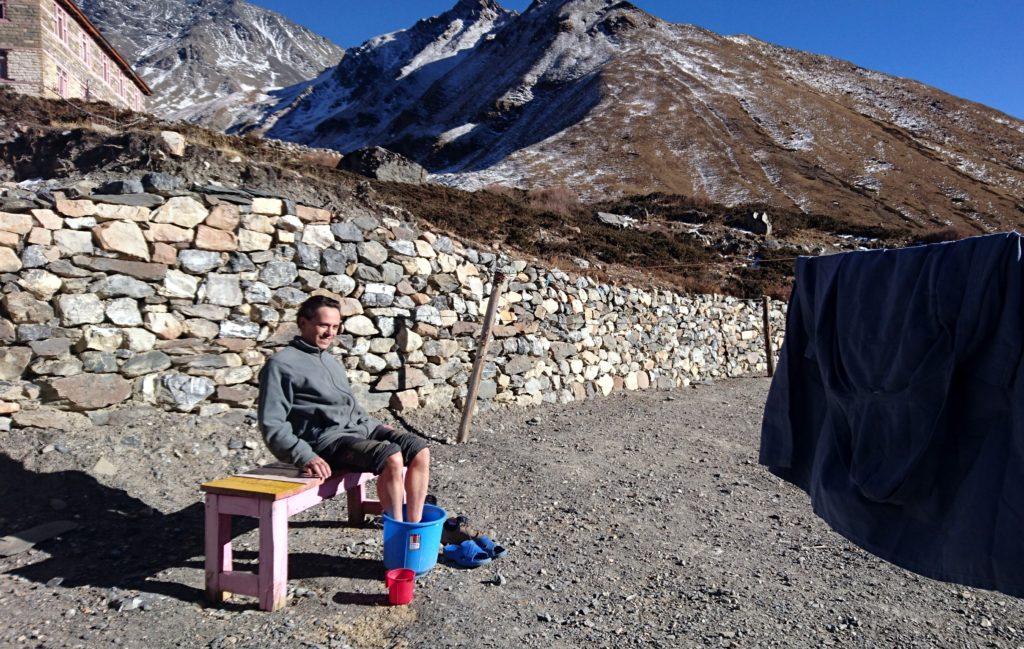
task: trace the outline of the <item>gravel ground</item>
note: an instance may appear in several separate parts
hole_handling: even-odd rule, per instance
[[[759,422],[769,381],[750,378],[670,392],[629,393],[576,404],[477,416],[478,441],[465,447],[435,443],[432,491],[450,512],[463,513],[510,549],[509,556],[474,571],[441,565],[418,582],[411,607],[384,606],[379,529],[346,528],[344,499],[332,500],[293,519],[290,532],[291,603],[276,614],[260,613],[248,597],[215,609],[202,605],[202,512],[196,484],[268,459],[242,412],[207,419],[140,409],[115,411],[107,424],[83,431],[29,430],[0,433],[0,535],[51,520],[74,520],[79,528],[0,563],[0,647],[332,647],[823,646],[1024,647],[1024,604],[1018,599],[925,579],[880,561],[849,544],[811,514],[806,496],[756,465]],[[455,434],[456,413],[412,413],[401,423],[439,441]],[[236,526],[236,559],[252,562],[257,538],[252,526]]]

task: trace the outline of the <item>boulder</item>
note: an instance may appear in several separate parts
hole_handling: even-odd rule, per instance
[[[76,344],[76,349],[79,351],[93,350],[98,351],[113,352],[121,346],[123,339],[123,335],[120,329],[115,327],[87,325],[83,329],[83,334]]]
[[[362,231],[352,222],[347,221],[332,224],[330,228],[332,233],[336,239],[344,242],[359,243],[364,240]]]
[[[52,379],[42,382],[43,395],[46,400],[54,400],[74,411],[94,410],[110,406],[128,399],[132,393],[132,382],[114,374],[80,374],[75,376]]]
[[[2,346],[0,349],[0,380],[19,380],[28,366],[32,358],[33,353],[29,347],[11,346]]]
[[[93,254],[94,249],[92,239],[92,233],[87,231],[67,230],[58,230],[53,233],[54,243],[59,249],[63,255]]]
[[[202,203],[189,196],[177,196],[171,198],[154,212],[152,217],[153,223],[168,223],[189,229],[194,228],[200,224],[208,217],[209,213]]]
[[[0,247],[0,273],[14,273],[20,271],[23,267],[23,262],[11,248],[7,247]]]
[[[142,325],[142,317],[135,299],[127,297],[111,300],[106,307],[106,316],[109,321],[120,326],[128,326],[132,327]]]
[[[115,252],[146,261],[150,261],[150,255],[147,243],[142,232],[136,224],[128,221],[114,221],[98,225],[92,231],[102,249]]]
[[[338,168],[383,181],[421,184],[427,181],[427,172],[422,166],[399,154],[380,147],[369,147],[354,151],[345,155],[338,164]]]
[[[6,293],[0,302],[11,320],[17,324],[40,324],[48,322],[54,315],[54,310],[48,303],[38,300],[28,292]]]
[[[165,370],[171,366],[171,360],[169,356],[163,352],[155,350],[137,354],[124,363],[120,370],[122,375],[131,378]]]
[[[32,209],[33,216],[40,226],[49,230],[58,230],[63,228],[65,220],[49,209]]]
[[[308,222],[316,222],[329,223],[333,215],[329,210],[301,205],[296,205],[296,216],[303,221]]]
[[[20,235],[26,235],[31,231],[34,226],[32,215],[26,214],[20,214],[4,212],[0,212],[0,231],[5,231]]]
[[[288,285],[295,281],[298,273],[297,267],[293,262],[277,261],[271,261],[264,265],[260,272],[260,280],[272,288],[277,288]]]
[[[141,183],[144,191],[159,194],[173,192],[179,190],[183,184],[181,179],[175,176],[166,173],[158,172],[149,172],[142,177]]]
[[[302,233],[302,243],[322,249],[330,248],[335,242],[335,238],[329,225],[322,224],[314,225],[312,224],[305,227]]]
[[[382,376],[373,389],[378,392],[391,392],[412,389],[428,384],[429,380],[422,370],[412,367],[406,367],[398,371],[391,372]]]
[[[156,292],[149,284],[127,275],[115,274],[102,279],[93,286],[94,292],[99,296],[105,298],[119,297],[123,296],[140,299],[153,296]]]
[[[153,223],[145,233],[146,240],[152,242],[179,243],[191,243],[194,236],[194,230],[184,228],[170,224],[161,224]]]
[[[115,180],[104,183],[96,188],[93,193],[96,194],[136,194],[143,193],[144,189],[142,181],[138,179],[126,178],[125,179]]]
[[[220,336],[224,338],[248,338],[253,339],[257,338],[260,332],[260,324],[249,321],[238,321],[228,320],[220,323]]]
[[[57,301],[58,312],[63,326],[75,326],[85,324],[98,324],[103,322],[105,315],[105,308],[103,303],[95,294],[71,294],[60,296]]]
[[[169,269],[164,279],[164,283],[160,294],[172,298],[193,298],[196,294],[198,287],[199,279],[193,275],[190,275],[175,269]]]
[[[55,207],[58,212],[66,217],[75,218],[80,218],[92,216],[96,214],[96,204],[89,200],[69,200],[59,197],[55,200]]]
[[[170,313],[150,312],[145,315],[144,320],[144,327],[162,339],[169,340],[179,338],[183,332],[183,326],[180,320]]]
[[[397,412],[402,412],[416,409],[420,407],[418,392],[413,389],[393,393],[390,400],[390,407]]]
[[[182,134],[174,131],[165,130],[160,132],[159,143],[161,149],[170,155],[176,157],[180,157],[185,154],[186,146],[186,139]]]
[[[124,260],[79,255],[75,256],[72,260],[76,266],[98,272],[124,274],[141,280],[152,281],[162,281],[167,270],[167,266],[160,264],[128,261]]]
[[[68,412],[50,408],[42,408],[37,410],[24,410],[17,412],[13,415],[13,421],[16,426],[24,428],[43,428],[56,429],[68,432],[78,432],[92,428],[92,423],[86,415],[75,412]]]
[[[227,274],[209,273],[204,286],[206,295],[205,300],[211,304],[226,307],[238,306],[243,304],[243,295],[240,287],[239,276],[235,274]]]
[[[214,397],[216,401],[228,404],[237,407],[247,407],[253,405],[258,396],[258,389],[249,385],[237,385],[222,385],[217,387]]]
[[[365,316],[361,315],[355,315],[345,319],[343,328],[344,332],[363,337],[372,336],[379,333],[371,320]]]
[[[273,242],[272,237],[268,234],[258,232],[242,228],[238,232],[237,238],[238,242],[238,250],[245,252],[262,251],[269,250]]]
[[[221,257],[220,253],[208,250],[182,250],[177,253],[177,263],[186,271],[194,274],[201,275],[208,273],[218,268],[222,263]]]
[[[253,213],[275,216],[284,214],[284,204],[282,200],[278,198],[253,197],[251,209]]]
[[[407,328],[402,328],[396,337],[396,342],[400,351],[407,353],[420,349],[423,345],[423,338],[418,334]]]
[[[342,296],[346,296],[350,294],[355,290],[356,284],[354,279],[346,275],[329,275],[324,278],[323,283],[323,287],[332,292]]]
[[[229,232],[233,232],[238,229],[241,217],[240,212],[237,206],[221,204],[213,207],[210,211],[208,216],[204,222],[205,226],[212,228]]]
[[[213,381],[205,377],[194,377],[176,373],[168,373],[160,377],[157,397],[160,402],[167,404],[182,412],[189,412],[214,393],[216,387]]]
[[[110,352],[94,351],[85,351],[78,356],[82,362],[82,371],[89,373],[110,373],[117,372],[118,366],[116,355]]]
[[[78,358],[72,357],[65,358],[45,359],[36,360],[30,367],[31,372],[40,376],[53,376],[68,377],[81,374],[83,370],[83,364]]]
[[[388,256],[388,252],[386,248],[377,241],[367,241],[357,245],[358,258],[371,266],[379,266],[387,260]]]
[[[196,233],[195,240],[195,247],[203,250],[230,252],[240,249],[239,238],[234,233],[225,230],[217,229],[204,225],[200,225]]]
[[[145,206],[98,204],[96,208],[95,220],[98,222],[103,221],[111,221],[124,220],[136,222],[146,222],[150,220],[151,212],[150,208]]]

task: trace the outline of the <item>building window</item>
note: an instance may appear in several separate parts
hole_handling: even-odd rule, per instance
[[[69,41],[67,17],[64,11],[54,3],[55,21],[56,26],[55,31],[59,39],[67,45]]]
[[[0,20],[9,20],[8,11],[8,4],[7,0],[0,0]]]
[[[7,80],[11,79],[9,72],[9,50],[0,50],[0,79]]]
[[[104,56],[103,63],[103,68],[102,72],[103,76],[104,83],[110,84],[110,77],[109,62]]]
[[[89,64],[89,56],[88,37],[85,31],[81,32],[80,49],[80,55],[82,60],[87,67]]]
[[[58,94],[62,97],[67,97],[68,95],[69,78],[68,73],[64,68],[58,66],[57,70],[58,82]]]

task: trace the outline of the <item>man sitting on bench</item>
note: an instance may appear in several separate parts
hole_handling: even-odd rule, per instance
[[[307,475],[327,479],[333,471],[371,472],[378,476],[377,489],[383,511],[399,521],[403,520],[402,504],[405,499],[408,522],[420,522],[428,487],[430,454],[425,442],[413,434],[401,433],[368,416],[355,399],[344,369],[328,350],[340,332],[341,315],[339,302],[326,296],[313,296],[299,307],[297,322],[300,333],[284,348],[267,361],[259,376],[258,420],[266,445],[279,460],[304,468]],[[402,467],[407,468],[403,485]]]

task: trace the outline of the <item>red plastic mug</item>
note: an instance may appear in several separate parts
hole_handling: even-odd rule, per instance
[[[387,571],[385,577],[386,584],[389,592],[389,603],[392,605],[405,605],[410,603],[413,598],[415,579],[415,573],[412,569],[400,568]]]

